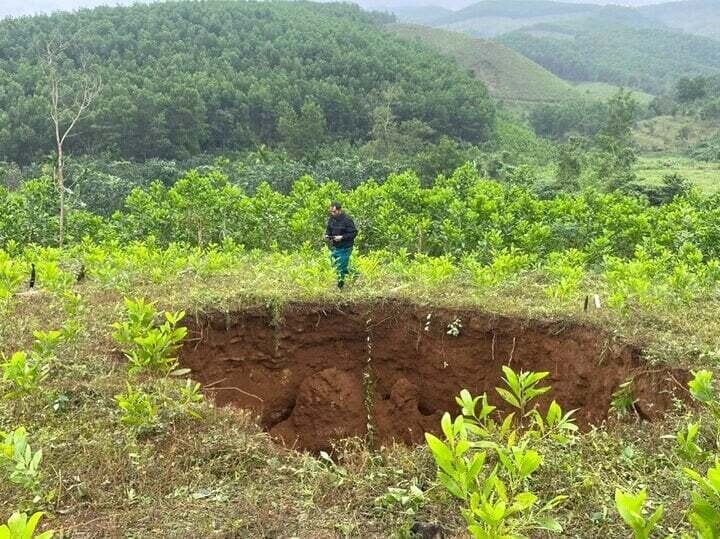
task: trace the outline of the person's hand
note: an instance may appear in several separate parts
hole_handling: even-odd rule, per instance
[[[342,235],[337,235],[333,237],[333,240],[336,241],[341,241],[342,239]]]

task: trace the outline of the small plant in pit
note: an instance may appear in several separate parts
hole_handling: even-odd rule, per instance
[[[26,430],[22,427],[18,427],[15,431],[8,433],[0,432],[1,441],[0,446],[0,465],[5,471],[10,482],[19,485],[38,497],[40,490],[41,472],[39,468],[43,454],[41,449],[33,452],[29,444]]]
[[[35,535],[35,531],[44,513],[40,512],[34,513],[29,519],[25,513],[16,512],[11,515],[6,524],[0,525],[0,539],[51,539],[55,532],[51,530]]]
[[[627,493],[616,488],[615,498],[616,509],[625,523],[632,529],[633,533],[634,539],[649,539],[653,531],[662,517],[665,509],[662,505],[658,506],[652,514],[646,519],[643,515],[643,510],[647,497],[646,491],[644,489],[636,494]]]
[[[620,385],[616,391],[612,395],[610,407],[614,414],[620,417],[625,417],[633,410],[636,401],[633,392],[633,379],[628,379]]]
[[[447,334],[455,337],[459,337],[462,327],[461,319],[457,318],[452,322],[448,326]]]
[[[131,373],[148,370],[168,373],[177,367],[177,359],[174,355],[187,335],[187,328],[178,326],[179,322],[185,317],[185,311],[161,313],[165,322],[156,326],[154,321],[160,314],[155,311],[152,303],[146,303],[142,299],[133,301],[126,298],[127,317],[125,321],[113,323],[115,340],[123,346],[123,350],[129,362]]]

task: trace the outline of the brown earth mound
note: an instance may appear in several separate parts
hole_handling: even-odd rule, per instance
[[[257,411],[264,426],[273,436],[289,445],[313,451],[328,450],[335,439],[366,435],[371,424],[376,444],[395,441],[413,444],[422,442],[424,431],[437,432],[443,411],[457,412],[454,397],[464,388],[477,395],[487,392],[490,402],[507,412],[494,388],[501,385],[501,366],[509,363],[514,370],[549,371],[546,383],[554,388],[538,402],[543,409],[554,398],[566,410],[577,409],[576,420],[582,428],[606,419],[613,393],[625,381],[632,377],[636,410],[643,419],[653,419],[670,407],[675,392],[681,395],[688,376],[682,369],[650,368],[639,360],[639,351],[592,327],[565,323],[492,316],[476,311],[457,311],[388,303],[380,305],[357,305],[337,307],[298,305],[286,307],[280,320],[268,311],[252,310],[229,315],[213,314],[186,321],[191,335],[182,352],[181,361],[220,405],[231,404]],[[447,333],[453,325],[460,331],[457,335]]]

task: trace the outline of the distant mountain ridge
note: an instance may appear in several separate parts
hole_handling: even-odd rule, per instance
[[[542,23],[554,23],[590,19],[597,17],[621,19],[625,23],[671,28],[708,37],[720,38],[720,0],[691,0],[655,2],[644,0],[631,0],[612,2],[604,2],[588,0],[483,0],[453,11],[437,5],[417,5],[392,8],[400,22],[424,24],[468,33],[477,37],[492,37]]]
[[[719,73],[720,67],[720,0],[685,0],[636,8],[576,1],[526,0],[485,0],[449,13],[432,8],[414,12],[413,22],[437,28],[461,32],[476,38],[492,38],[517,51],[566,81],[576,82],[600,82],[631,87],[655,94],[665,92],[680,77]]]

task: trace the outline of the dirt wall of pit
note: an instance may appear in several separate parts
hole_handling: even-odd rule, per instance
[[[424,431],[437,432],[443,411],[458,411],[454,398],[464,388],[477,395],[487,392],[490,402],[507,412],[494,388],[501,385],[502,364],[517,370],[548,371],[547,383],[553,387],[539,402],[543,408],[554,398],[566,410],[577,409],[576,420],[583,428],[606,419],[613,393],[625,381],[632,377],[637,412],[643,419],[653,419],[671,406],[673,397],[689,379],[685,370],[646,366],[640,359],[640,351],[593,327],[564,322],[502,317],[476,311],[443,309],[395,303],[367,305],[286,305],[280,314],[272,309],[253,309],[229,314],[211,313],[187,318],[189,335],[180,360],[221,406],[229,404],[256,411],[264,427],[275,437],[292,446],[312,451],[329,450],[333,440],[353,436],[366,436],[370,424],[375,445],[396,442],[413,444],[422,442]],[[454,324],[458,335],[447,333]]]

